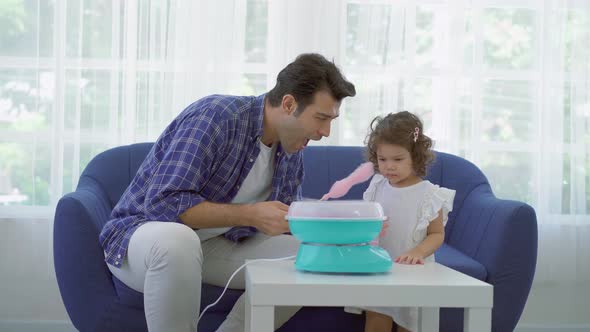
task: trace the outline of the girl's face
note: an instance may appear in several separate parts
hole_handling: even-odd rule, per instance
[[[390,184],[395,187],[404,187],[418,183],[421,179],[414,173],[413,164],[410,152],[404,147],[397,145],[385,143],[382,143],[377,146],[377,159],[379,172],[388,179]]]

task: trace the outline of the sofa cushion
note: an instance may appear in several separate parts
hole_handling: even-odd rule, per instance
[[[143,293],[138,292],[131,288],[126,285],[116,277],[113,274],[112,278],[118,298],[119,298],[119,303],[135,308],[142,309],[144,308],[143,301]]]
[[[472,258],[445,243],[435,252],[435,258],[436,262],[463,273],[483,281],[487,278],[487,270],[483,265]]]

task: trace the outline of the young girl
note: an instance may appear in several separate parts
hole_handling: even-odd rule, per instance
[[[434,262],[434,252],[442,245],[444,238],[444,226],[452,207],[455,191],[440,187],[422,178],[426,175],[426,167],[434,158],[431,139],[423,133],[422,121],[412,113],[405,111],[373,119],[371,126],[371,130],[367,138],[367,146],[368,160],[373,163],[376,172],[363,196],[364,200],[376,201],[381,204],[388,219],[388,227],[379,239],[379,245],[388,251],[397,264],[423,264],[427,262]],[[394,320],[398,327],[398,332],[407,331],[417,331],[417,308],[408,308],[366,307],[366,317],[365,332],[380,331],[391,331]]]

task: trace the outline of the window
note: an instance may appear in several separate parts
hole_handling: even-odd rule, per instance
[[[357,88],[357,96],[346,100],[331,136],[318,144],[362,145],[372,117],[402,109],[418,113],[425,120],[426,132],[435,139],[437,149],[461,155],[479,165],[490,179],[497,197],[526,201],[553,222],[574,214],[588,216],[590,207],[590,98],[587,84],[590,71],[590,13],[587,6],[572,0],[565,8],[548,1],[506,0],[396,2],[392,1],[275,2],[264,0],[205,2],[159,0],[141,1],[114,1],[104,0],[62,1],[11,0],[0,6],[0,93],[0,216],[17,207],[21,212],[41,207],[51,208],[64,193],[74,190],[81,172],[92,157],[109,147],[141,141],[154,141],[163,129],[187,104],[209,93],[256,95],[272,88],[277,71],[301,52],[319,52],[334,59]]]
[[[575,82],[576,88],[570,85],[572,79],[588,79],[589,51],[582,46],[590,37],[589,8],[554,8],[546,2],[473,1],[468,3],[447,1],[395,2],[379,1],[348,1],[346,12],[345,70],[357,86],[358,96],[347,102],[339,143],[347,145],[358,145],[363,139],[358,133],[366,133],[371,119],[378,115],[403,109],[418,113],[425,122],[425,131],[435,139],[437,149],[460,155],[478,164],[488,177],[497,197],[526,201],[535,207],[539,215],[551,215],[552,223],[569,214],[587,215],[590,209],[588,179],[589,115],[588,89],[581,81]],[[576,114],[572,120],[571,97],[577,99]],[[574,75],[569,67],[576,58],[578,71]]]
[[[170,46],[174,43],[187,43],[183,29],[187,29],[190,18],[181,13],[193,14],[197,8],[189,2],[178,3],[171,1],[115,1],[105,0],[59,1],[15,0],[0,5],[0,96],[0,216],[5,215],[11,206],[19,206],[19,211],[32,211],[35,207],[52,207],[63,194],[74,190],[81,172],[93,156],[108,148],[137,141],[153,141],[170,121],[199,93],[199,87],[182,91],[185,96],[178,96],[169,88],[192,80],[186,76],[204,74],[209,77],[215,76],[214,70],[206,65],[189,67],[184,64],[187,48]],[[226,24],[227,32],[243,56],[230,59],[231,80],[216,92],[251,95],[262,94],[266,89],[267,1],[249,0],[242,4],[237,2],[223,9],[225,17],[236,18],[237,23]],[[228,63],[215,63],[217,70]],[[189,75],[178,74],[179,67]],[[172,99],[180,106],[170,107]],[[247,31],[239,37],[238,31]]]

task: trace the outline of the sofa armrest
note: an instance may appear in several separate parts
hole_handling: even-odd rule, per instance
[[[480,280],[485,281],[487,277],[487,270],[482,264],[471,257],[465,254],[445,243],[435,252],[435,258],[436,262]]]
[[[484,265],[488,273],[486,281],[494,286],[493,331],[510,331],[514,329],[524,308],[531,286],[536,266],[537,252],[537,225],[535,211],[528,205],[521,202],[496,198],[488,187],[481,186],[472,191],[465,199],[461,212],[458,216],[449,238],[449,242],[452,246],[469,255]]]
[[[89,199],[88,195],[83,192],[75,192],[67,195],[58,202],[54,221],[53,246],[55,271],[60,291],[64,304],[71,319],[76,328],[83,331],[92,329],[100,323],[95,321],[108,305],[116,295],[109,272],[105,264],[100,264],[105,260],[98,239],[98,234],[89,212],[82,202]]]

